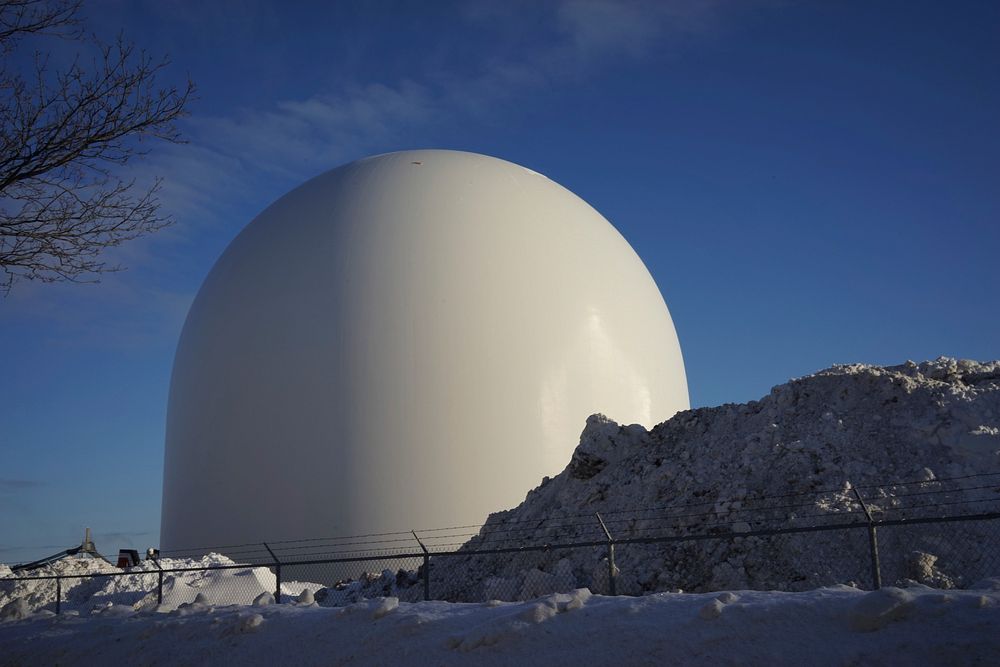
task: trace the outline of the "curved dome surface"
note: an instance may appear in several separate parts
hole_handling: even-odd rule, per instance
[[[669,312],[651,276],[625,239],[587,203],[546,177],[506,161],[470,153],[430,150],[393,153],[360,160],[316,177],[274,202],[240,233],[213,267],[189,311],[175,358],[167,417],[161,546],[168,549],[320,536],[347,535],[482,522],[488,513],[514,506],[546,475],[557,474],[568,462],[588,415],[599,411],[622,423],[653,425],[690,406],[681,352]]]

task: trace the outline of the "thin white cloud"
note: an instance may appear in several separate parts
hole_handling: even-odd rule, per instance
[[[644,55],[658,42],[671,40],[680,35],[714,33],[721,28],[722,9],[729,11],[740,6],[747,7],[750,3],[719,0],[565,0],[558,5],[557,20],[559,28],[567,37],[581,60],[627,54],[634,57]]]
[[[576,51],[583,57],[591,57],[621,51],[625,51],[635,55],[646,49],[659,33],[661,27],[657,19],[661,12],[647,3],[633,2],[614,2],[607,0],[574,0],[561,3],[558,12],[559,26],[568,36]]]
[[[553,5],[486,3],[474,3],[462,14],[469,22],[490,27],[497,39],[491,50],[482,54],[479,63],[448,67],[440,57],[417,80],[407,79],[394,83],[382,82],[351,86],[339,91],[319,90],[304,98],[280,100],[266,107],[241,109],[227,116],[192,118],[190,125],[197,149],[188,153],[188,159],[199,164],[193,170],[166,164],[170,178],[180,180],[188,202],[212,201],[213,197],[196,193],[210,183],[214,192],[224,191],[198,173],[207,164],[231,162],[244,166],[243,179],[253,172],[293,183],[353,158],[399,144],[417,131],[437,128],[458,120],[488,116],[513,101],[542,88],[570,84],[594,72],[594,67],[609,67],[623,57],[635,58],[650,53],[657,42],[668,42],[679,34],[708,33],[719,29],[721,8],[738,6],[731,0],[662,0],[658,1],[564,0]],[[529,46],[520,44],[519,28],[532,21],[540,24],[538,38]]]
[[[214,151],[222,159],[239,162],[249,169],[285,178],[300,178],[330,167],[375,143],[395,140],[405,131],[426,122],[432,115],[436,101],[428,89],[409,80],[393,86],[378,83],[354,87],[343,93],[319,92],[307,98],[281,101],[266,109],[244,109],[229,117],[194,119],[190,126],[202,151]]]
[[[146,284],[136,278],[137,272],[106,273],[100,285],[48,284],[29,282],[21,284],[6,297],[0,317],[0,323],[13,327],[21,324],[42,321],[46,323],[44,333],[37,333],[40,345],[61,349],[93,349],[148,350],[153,347],[171,348],[175,344],[194,293]]]
[[[22,284],[4,305],[8,315],[47,313],[65,321],[86,309],[86,336],[77,331],[68,337],[75,341],[106,337],[123,337],[132,344],[148,339],[150,326],[163,335],[174,335],[194,294],[150,285],[169,284],[164,275],[185,276],[180,282],[197,283],[205,271],[204,259],[188,259],[184,248],[204,241],[205,229],[212,229],[220,244],[246,223],[246,209],[258,210],[299,182],[346,161],[385,150],[423,146],[458,122],[491,122],[517,112],[517,105],[528,96],[570,85],[621,61],[647,57],[682,33],[713,34],[730,8],[748,5],[725,0],[661,0],[654,2],[595,0],[566,0],[552,4],[524,2],[472,4],[461,14],[467,22],[494,37],[473,62],[457,62],[438,52],[408,78],[394,82],[368,82],[333,90],[323,88],[298,98],[275,101],[259,107],[237,109],[228,114],[209,116],[196,111],[185,123],[190,144],[160,146],[133,169],[140,184],[163,176],[162,205],[179,223],[150,238],[139,239],[108,253],[109,261],[143,271],[105,276],[99,294],[76,287]],[[117,301],[132,322],[105,316]]]
[[[21,491],[40,487],[44,485],[43,481],[32,479],[18,479],[2,478],[0,481],[0,492]]]

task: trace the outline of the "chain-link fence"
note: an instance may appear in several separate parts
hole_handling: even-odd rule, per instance
[[[57,563],[0,580],[0,601],[61,613],[114,608],[184,610],[201,605],[260,604],[278,602],[339,606],[371,598],[393,596],[406,601],[435,600],[463,601],[520,600],[585,587],[598,594],[639,595],[656,591],[767,590],[799,591],[840,583],[866,588],[915,582],[945,588],[966,587],[985,577],[1000,576],[1000,473],[953,478],[811,491],[807,493],[715,499],[698,504],[529,517],[495,516],[483,526],[461,526],[419,531],[235,545],[165,552],[122,570],[100,560]]]

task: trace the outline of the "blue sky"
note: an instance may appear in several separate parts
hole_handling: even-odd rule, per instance
[[[199,95],[182,127],[191,143],[156,147],[134,174],[164,177],[163,205],[178,221],[170,229],[117,250],[113,256],[130,268],[95,285],[18,284],[0,304],[0,463],[0,561],[19,562],[77,543],[89,524],[103,550],[154,545],[158,538],[165,409],[173,353],[187,308],[215,259],[245,224],[274,199],[311,176],[359,157],[393,150],[435,147],[475,151],[504,158],[545,174],[585,199],[615,224],[642,257],[672,310],[687,365],[693,407],[757,399],[774,385],[840,362],[892,364],[944,355],[980,359],[1000,358],[1000,39],[998,3],[710,1],[627,3],[584,1],[453,3],[118,2],[89,0],[84,9],[90,27],[109,38],[121,30],[152,53],[170,53],[169,79],[193,78]]]

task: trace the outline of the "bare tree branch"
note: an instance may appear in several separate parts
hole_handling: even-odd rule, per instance
[[[0,245],[0,290],[8,291],[17,280],[64,281],[95,281],[101,273],[120,269],[101,260],[101,251],[165,227],[171,220],[160,212],[157,197],[161,182],[143,189],[121,175],[125,164],[149,150],[142,142],[155,139],[178,143],[183,139],[175,127],[194,91],[190,82],[182,89],[157,86],[157,78],[169,62],[155,59],[121,36],[113,45],[97,44],[97,55],[85,63],[81,55],[64,71],[50,71],[46,56],[37,54],[29,71],[8,72],[5,64],[0,71]],[[65,35],[77,27],[78,2],[49,4],[41,0],[0,0],[0,47],[7,53],[20,36],[28,34]],[[91,41],[77,33],[73,33],[75,39]]]
[[[36,34],[76,37],[80,36],[80,24],[76,16],[82,4],[76,0],[66,0],[59,2],[43,2],[39,0],[6,0],[0,4],[0,44],[5,52],[11,48],[16,40],[27,35]]]

